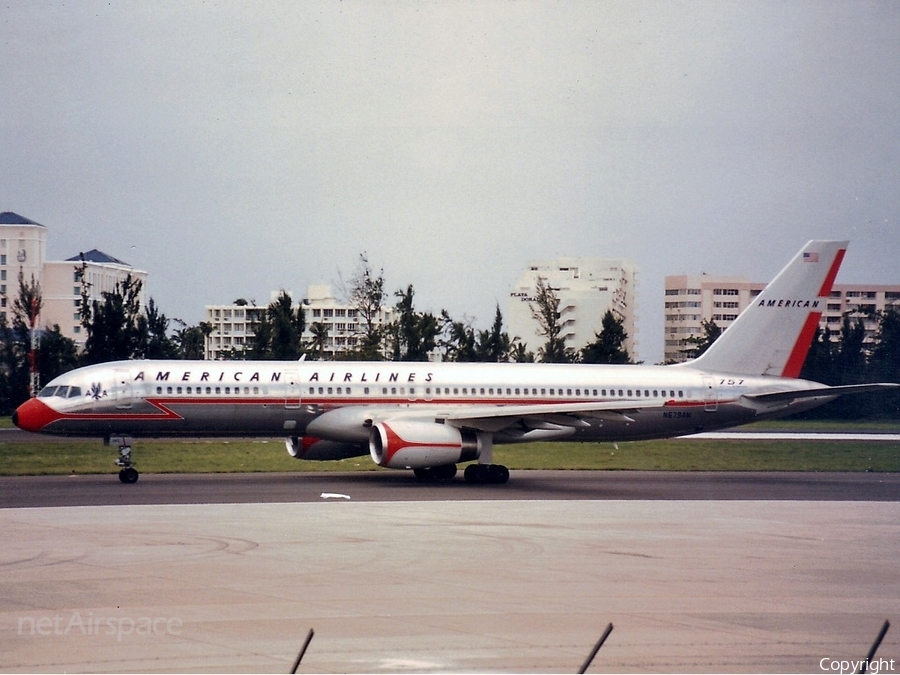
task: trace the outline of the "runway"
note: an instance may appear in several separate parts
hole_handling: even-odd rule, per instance
[[[824,672],[822,662],[863,659],[884,620],[900,617],[900,576],[896,572],[896,553],[900,548],[900,477],[896,474],[677,474],[646,472],[520,472],[506,486],[426,485],[393,471],[346,474],[143,475],[136,485],[123,485],[113,476],[0,478],[0,527],[5,539],[0,551],[0,669],[4,672],[288,672],[310,627],[316,632],[298,672],[576,672],[608,622],[615,628],[588,672]],[[890,630],[877,655],[899,665],[900,631]]]
[[[411,472],[381,470],[364,472],[332,473],[168,474],[143,474],[137,484],[123,486],[114,475],[0,477],[0,508],[117,505],[312,502],[323,501],[323,494],[369,502],[377,501],[568,500],[697,500],[900,501],[900,473],[727,472],[591,471],[514,471],[507,485],[468,486],[460,475],[450,483],[423,483],[414,479]]]

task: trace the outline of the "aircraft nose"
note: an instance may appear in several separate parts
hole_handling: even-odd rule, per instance
[[[12,419],[13,423],[22,430],[33,432],[41,431],[45,426],[59,417],[59,415],[43,402],[36,398],[33,398],[20,405],[13,414]]]

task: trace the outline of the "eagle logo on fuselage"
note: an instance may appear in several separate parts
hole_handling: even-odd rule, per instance
[[[103,397],[108,396],[107,391],[103,390],[101,383],[92,383],[91,388],[89,394],[93,400],[99,400]]]

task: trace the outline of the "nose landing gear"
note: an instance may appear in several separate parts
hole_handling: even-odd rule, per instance
[[[133,466],[133,462],[131,457],[132,445],[132,438],[128,437],[113,437],[108,440],[108,444],[118,444],[119,456],[115,462],[117,466],[122,467],[119,472],[119,479],[122,483],[129,484],[136,483],[139,477],[139,473]]]

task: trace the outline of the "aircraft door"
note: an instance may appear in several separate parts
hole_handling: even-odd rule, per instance
[[[706,411],[713,412],[717,410],[717,392],[714,378],[705,376],[703,377],[704,391],[704,410]]]
[[[294,370],[289,370],[284,372],[285,382],[285,409],[299,409],[300,405],[300,384],[298,371]]]
[[[116,370],[115,375],[116,380],[115,385],[116,405],[117,409],[130,409],[133,405],[133,384],[132,386],[130,371],[126,370]]]

